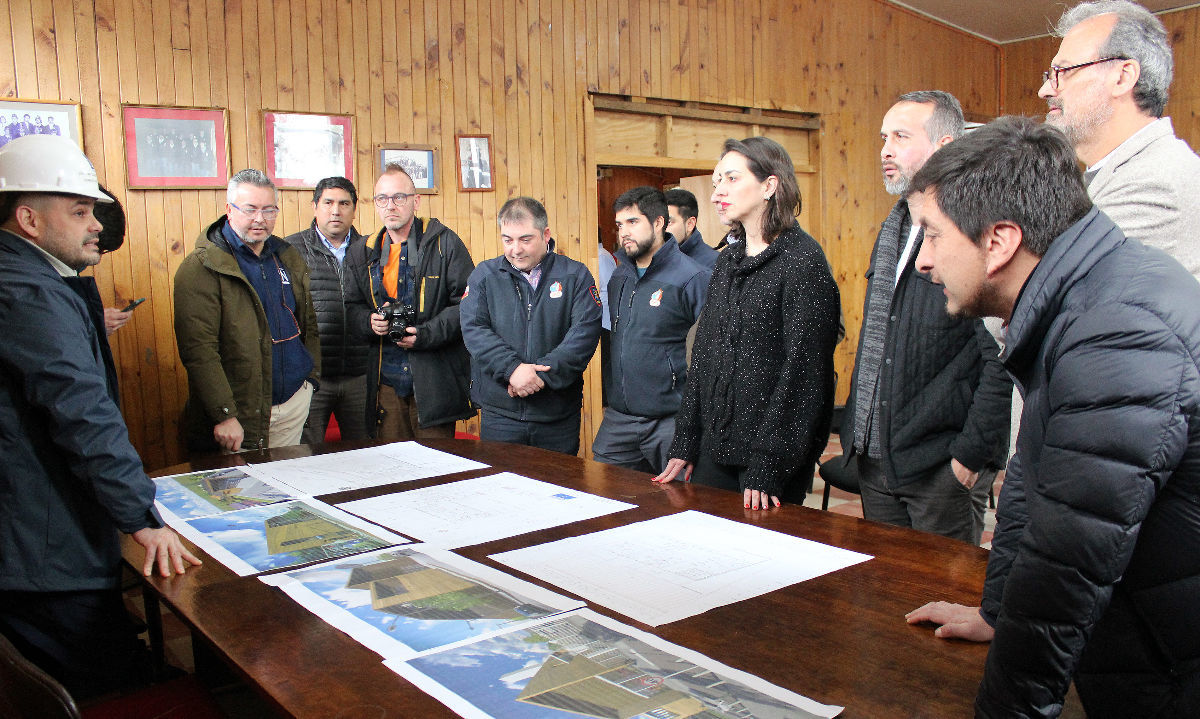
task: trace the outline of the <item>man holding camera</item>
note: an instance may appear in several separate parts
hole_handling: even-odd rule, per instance
[[[469,396],[470,359],[462,340],[459,318],[459,304],[474,264],[463,241],[434,217],[426,221],[416,217],[421,199],[409,174],[399,164],[389,163],[375,185],[373,200],[384,227],[363,245],[352,246],[346,258],[357,281],[346,297],[357,330],[378,342],[368,370],[367,428],[374,438],[393,441],[420,438],[453,438],[455,422],[475,415]]]

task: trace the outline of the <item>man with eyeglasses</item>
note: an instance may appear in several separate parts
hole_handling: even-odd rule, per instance
[[[1173,70],[1172,52],[1164,25],[1145,8],[1124,0],[1082,3],[1063,14],[1055,31],[1063,40],[1049,70],[1045,71],[1039,94],[1049,105],[1046,122],[1063,130],[1085,167],[1089,196],[1128,236],[1168,252],[1200,280],[1200,206],[1194,201],[1200,188],[1200,160],[1187,144],[1175,136],[1170,117],[1163,117]]]
[[[175,332],[181,359],[189,378],[189,398],[185,413],[185,431],[190,452],[237,451],[299,444],[320,369],[320,340],[309,285],[309,269],[299,251],[272,233],[279,213],[277,190],[260,170],[246,169],[234,174],[227,187],[226,215],[206,227],[176,273],[174,289]]]
[[[348,291],[347,301],[354,329],[375,343],[367,371],[367,428],[372,437],[391,441],[430,438],[453,438],[456,421],[472,417],[476,413],[469,396],[470,362],[460,331],[459,306],[474,264],[461,238],[435,218],[424,219],[415,216],[422,202],[412,178],[399,163],[389,163],[375,185],[373,200],[383,227],[363,244],[350,247],[346,262],[358,284]]]
[[[366,375],[370,345],[351,325],[347,300],[357,281],[346,258],[350,248],[364,244],[365,239],[353,226],[358,198],[356,187],[346,177],[334,176],[320,180],[314,190],[312,200],[314,219],[309,228],[286,237],[285,241],[300,251],[311,271],[310,285],[321,342],[321,387],[313,396],[302,438],[306,444],[323,442],[332,415],[336,419],[341,438],[347,440],[365,439],[367,435],[366,416]]]

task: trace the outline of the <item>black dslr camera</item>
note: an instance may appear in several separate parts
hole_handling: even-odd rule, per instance
[[[417,322],[417,312],[413,306],[403,303],[394,303],[381,309],[380,314],[388,323],[388,337],[395,342],[399,342],[411,336],[407,331],[407,327],[415,327]]]

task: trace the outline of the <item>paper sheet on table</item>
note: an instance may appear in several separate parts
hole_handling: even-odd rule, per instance
[[[631,504],[569,489],[510,473],[493,475],[338,504],[340,508],[438,547],[458,548],[597,517],[635,507]]]
[[[687,511],[676,514],[490,556],[495,560],[647,624],[657,626],[775,590],[871,559],[866,555],[699,512]]]
[[[554,614],[581,607],[585,604],[516,578],[498,570],[425,545],[409,545],[358,555],[308,568],[259,577],[264,583],[279,587],[302,606],[385,658],[407,659],[427,651],[454,646],[538,622]]]
[[[291,488],[301,495],[311,496],[372,487],[486,468],[488,465],[427,447],[412,440],[373,447],[251,465],[246,469],[248,473],[274,483]]]
[[[187,520],[173,527],[201,549],[239,575],[244,576],[272,569],[283,568],[346,556],[398,544],[408,544],[408,540],[316,500],[283,502]]]
[[[561,716],[679,717],[684,716],[737,717],[741,719],[815,719],[836,717],[844,707],[824,705],[711,658],[585,609],[555,617],[543,623],[450,649],[436,651],[409,661],[387,660],[384,664],[466,719],[538,719]],[[563,708],[576,709],[570,715]]]
[[[243,467],[228,468],[193,472],[155,478],[156,492],[155,502],[167,523],[176,526],[185,520],[296,499],[290,492],[258,477],[246,473]]]

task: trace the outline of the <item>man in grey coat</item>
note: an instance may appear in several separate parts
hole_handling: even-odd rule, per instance
[[[1193,201],[1200,186],[1200,159],[1174,132],[1170,117],[1163,117],[1173,70],[1172,52],[1164,25],[1145,8],[1126,0],[1083,3],[1065,12],[1055,30],[1063,39],[1038,94],[1048,102],[1047,122],[1063,130],[1074,147],[1078,159],[1087,167],[1085,178],[1091,199],[1129,236],[1168,252],[1200,280],[1200,205]]]

